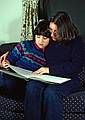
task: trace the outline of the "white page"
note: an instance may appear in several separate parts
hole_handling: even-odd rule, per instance
[[[70,78],[65,78],[59,77],[48,75],[32,75],[34,74],[30,75],[30,78],[38,80],[43,82],[47,82],[50,83],[48,82],[55,83],[61,83],[71,80]]]
[[[23,79],[25,79],[25,77],[20,75],[15,72],[11,71],[7,69],[0,69],[0,72],[2,72],[9,75],[17,77]]]
[[[25,78],[29,78],[29,75],[32,74],[32,71],[21,68],[16,66],[10,65],[8,66],[18,74],[25,77]]]
[[[18,67],[10,65],[8,66],[18,74],[25,77],[26,78],[28,78],[41,81],[44,82],[58,83],[62,83],[70,80],[70,78],[65,78],[59,77],[48,75],[40,75],[32,74],[32,71],[28,70]]]

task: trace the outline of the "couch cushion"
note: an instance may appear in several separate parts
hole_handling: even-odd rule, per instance
[[[0,109],[12,112],[20,112],[21,113],[22,112],[23,113],[24,109],[23,111],[24,108],[23,101],[13,99],[13,98],[6,96],[1,96],[0,94]]]
[[[64,113],[63,116],[63,120],[85,120],[85,114],[79,113]]]
[[[85,90],[83,91],[81,91],[70,95],[65,98],[64,99],[64,103],[63,101],[64,105],[64,112],[67,113],[80,113],[85,114]]]
[[[11,51],[17,43],[18,42],[14,43],[7,43],[0,45],[0,56],[6,52],[9,51]]]
[[[0,120],[24,120],[24,114],[22,113],[20,113],[16,112],[18,113],[14,112],[13,112],[5,110],[0,110]]]

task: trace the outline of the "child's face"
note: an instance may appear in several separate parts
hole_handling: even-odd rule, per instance
[[[51,39],[42,35],[35,35],[35,42],[39,48],[45,48],[49,43],[49,39]]]

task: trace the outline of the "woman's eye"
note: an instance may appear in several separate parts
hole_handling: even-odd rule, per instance
[[[40,36],[37,36],[37,38],[40,38]]]
[[[51,31],[53,30],[49,29],[50,32],[53,32]]]

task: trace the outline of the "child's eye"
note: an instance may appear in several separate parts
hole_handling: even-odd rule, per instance
[[[42,37],[45,39],[47,39],[47,37]]]

